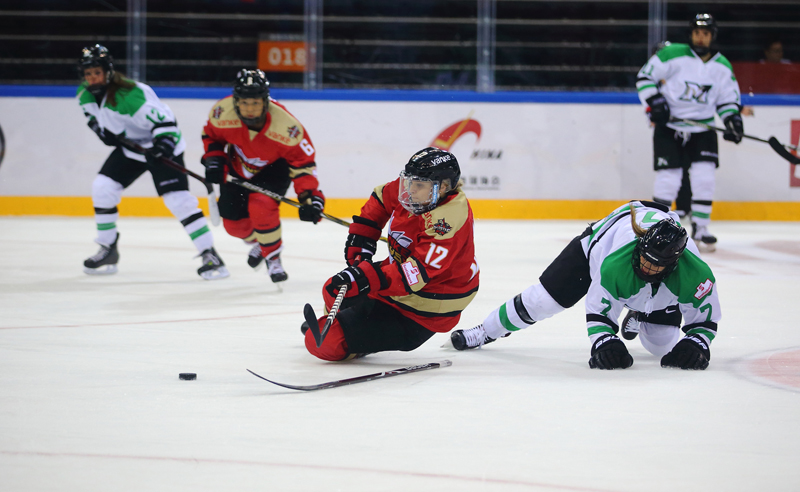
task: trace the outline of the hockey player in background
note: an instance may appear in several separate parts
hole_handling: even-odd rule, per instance
[[[719,166],[717,137],[715,132],[673,119],[687,119],[709,124],[713,123],[715,113],[722,119],[726,128],[723,138],[738,144],[742,140],[744,131],[740,108],[740,92],[730,63],[722,54],[712,49],[712,43],[717,37],[717,25],[710,14],[698,14],[691,22],[690,44],[674,43],[664,47],[651,57],[638,74],[637,89],[642,104],[650,107],[650,120],[656,124],[653,135],[654,165],[656,176],[654,186],[654,201],[670,206],[677,196],[681,185],[683,169],[688,167],[692,194],[691,211],[692,237],[704,250],[713,251],[718,239],[708,231],[715,187],[715,170]]]
[[[219,211],[225,228],[229,234],[253,245],[248,258],[248,265],[257,270],[266,259],[267,269],[273,283],[289,279],[281,263],[282,237],[278,201],[260,193],[253,193],[235,184],[226,182],[226,175],[247,181],[281,195],[285,194],[291,182],[301,204],[299,211],[299,220],[319,223],[326,202],[316,176],[315,150],[309,136],[303,126],[283,105],[269,97],[269,83],[263,71],[246,69],[238,72],[234,83],[233,94],[215,103],[210,113],[202,135],[205,151],[202,162],[206,167],[206,180],[212,183],[220,183]]]
[[[202,258],[202,266],[197,270],[200,276],[208,280],[223,278],[230,275],[214,248],[213,237],[195,196],[189,192],[187,176],[160,163],[160,158],[166,157],[183,166],[183,153],[186,147],[172,110],[160,100],[149,86],[126,78],[114,69],[112,56],[103,45],[83,48],[78,64],[79,75],[83,79],[77,91],[77,98],[91,128],[104,144],[115,148],[105,162],[92,185],[92,197],[98,233],[96,241],[100,246],[98,253],[84,261],[84,272],[91,274],[111,274],[117,272],[119,234],[117,230],[118,210],[122,192],[144,173],[150,171],[157,192],[173,215],[180,221]],[[145,155],[138,154],[120,146],[119,136],[129,139],[147,149]]]
[[[629,368],[633,363],[633,358],[617,335],[620,329],[616,322],[625,306],[629,311],[622,323],[622,337],[631,341],[638,335],[644,348],[652,354],[661,358],[661,367],[705,370],[710,360],[709,344],[715,337],[721,313],[714,276],[685,230],[676,220],[678,216],[664,205],[653,202],[635,201],[618,208],[605,218],[592,224],[580,235],[574,238],[539,278],[540,283],[530,287],[492,312],[482,324],[470,329],[453,331],[450,338],[457,351],[476,348],[550,317],[572,306],[585,296],[586,319],[591,348],[589,368],[606,369]],[[683,317],[685,337],[681,338],[679,326]]]
[[[382,351],[411,351],[423,344],[435,333],[449,331],[457,324],[461,313],[476,295],[479,284],[479,268],[474,258],[473,217],[470,205],[459,184],[460,170],[456,157],[449,152],[430,147],[419,151],[410,158],[399,178],[376,188],[351,225],[345,247],[345,257],[348,267],[327,281],[322,291],[326,309],[330,309],[342,285],[349,286],[342,307],[319,349],[305,322],[303,326],[306,347],[310,353],[323,360],[338,361]],[[372,262],[382,230],[388,224],[389,257],[382,261]],[[318,320],[320,331],[326,320],[324,316]]]

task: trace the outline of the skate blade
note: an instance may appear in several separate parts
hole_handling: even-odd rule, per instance
[[[449,334],[448,334],[447,338],[444,344],[441,345],[440,348],[447,349],[456,350],[452,342],[452,340]]]
[[[200,273],[201,277],[206,280],[216,280],[226,278],[230,276],[230,272],[223,266],[212,270],[210,270]]]
[[[701,241],[695,241],[696,246],[697,246],[699,251],[705,253],[711,253],[716,251],[716,246],[715,244],[711,244],[705,243]]]
[[[94,269],[86,267],[84,267],[84,273],[91,275],[110,275],[118,273],[117,264],[112,265],[104,265]]]

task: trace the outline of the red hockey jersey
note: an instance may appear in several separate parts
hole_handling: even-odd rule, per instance
[[[301,123],[278,102],[270,98],[264,128],[258,132],[251,130],[240,120],[233,106],[233,97],[229,96],[216,103],[210,112],[202,137],[206,155],[227,155],[231,158],[229,172],[242,179],[249,180],[264,168],[282,159],[288,163],[290,176],[297,194],[307,190],[317,189],[319,185],[316,176],[315,150],[310,139]],[[227,154],[224,148],[228,145]]]
[[[409,212],[398,202],[400,179],[376,188],[368,201],[362,208],[360,215],[375,222],[382,227],[388,223],[388,239],[390,256],[381,263],[381,269],[390,283],[386,289],[370,292],[370,297],[388,303],[405,316],[434,332],[447,332],[457,325],[461,313],[477,294],[479,283],[479,268],[475,258],[473,235],[474,219],[467,197],[460,189],[431,211],[417,216]]]

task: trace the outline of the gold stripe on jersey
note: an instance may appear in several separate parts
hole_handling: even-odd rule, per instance
[[[295,167],[289,166],[289,175],[290,179],[295,179],[301,176],[306,175],[314,175],[316,170],[316,163],[310,163],[300,167]]]
[[[219,101],[216,103],[209,113],[208,119],[212,126],[219,128],[237,128],[242,126],[242,122],[236,112],[233,105],[233,98],[229,97]]]
[[[268,111],[271,118],[269,127],[265,133],[265,136],[270,139],[281,143],[288,146],[296,146],[305,138],[303,128],[299,121],[281,107],[276,104],[269,104]]]
[[[383,192],[385,185],[386,184],[383,184],[378,186],[374,189],[373,194],[378,200],[381,204],[382,206],[384,203],[383,196]]]
[[[422,215],[426,228],[425,233],[429,236],[439,239],[448,239],[453,237],[467,221],[469,216],[469,205],[465,193],[459,188],[456,195],[446,203]]]
[[[447,295],[440,294],[443,298],[433,298],[437,294],[421,292],[404,296],[394,296],[390,297],[392,302],[402,308],[422,316],[431,316],[444,315],[453,316],[464,310],[471,302],[477,294],[477,288],[462,295],[447,294]]]
[[[429,280],[427,273],[422,263],[418,262],[414,257],[410,256],[405,261],[401,261],[395,258],[395,264],[399,271],[405,288],[407,292],[412,293],[418,292],[426,285]]]

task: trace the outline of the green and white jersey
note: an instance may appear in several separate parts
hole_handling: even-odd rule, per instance
[[[589,260],[591,282],[585,301],[588,336],[603,333],[615,334],[616,323],[624,307],[647,314],[677,305],[683,317],[684,331],[688,334],[699,334],[705,336],[709,342],[716,336],[717,324],[721,317],[715,278],[709,266],[702,260],[695,244],[690,240],[675,269],[663,282],[656,284],[647,283],[636,275],[632,267],[633,252],[638,240],[632,228],[629,208],[626,204],[592,226],[592,233],[580,241]],[[636,211],[636,222],[645,230],[668,216],[678,221],[677,214],[634,201],[633,205]]]
[[[643,105],[647,106],[647,99],[659,92],[664,95],[669,105],[671,116],[683,119],[690,119],[712,124],[715,112],[723,119],[732,113],[738,113],[741,102],[740,91],[730,61],[717,51],[707,62],[703,62],[688,44],[672,44],[663,48],[650,58],[638,74],[637,87],[639,98]],[[668,127],[690,133],[709,131],[703,128],[682,123],[668,123]]]
[[[145,84],[134,82],[136,86],[129,89],[121,88],[116,93],[116,106],[109,105],[106,94],[99,103],[87,89],[86,81],[78,87],[77,96],[80,105],[88,121],[95,118],[102,129],[117,135],[122,135],[145,148],[152,147],[154,137],[165,134],[172,136],[176,143],[174,155],[179,155],[184,152],[186,145],[179,129],[174,115],[170,108],[159,100],[152,88]],[[144,156],[122,148],[126,157],[145,163]]]

